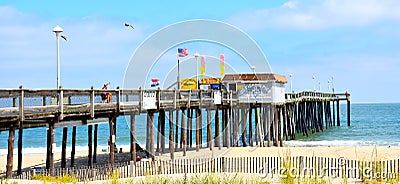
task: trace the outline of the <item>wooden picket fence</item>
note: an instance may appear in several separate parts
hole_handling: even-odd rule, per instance
[[[74,177],[79,181],[107,180],[115,177],[122,178],[128,178],[140,176],[166,174],[164,175],[190,173],[196,174],[205,173],[217,173],[221,172],[230,173],[250,173],[257,174],[261,177],[278,177],[290,174],[294,177],[320,177],[343,178],[345,177],[359,179],[371,177],[377,177],[377,173],[381,178],[384,173],[386,178],[398,178],[400,174],[400,159],[377,161],[347,160],[340,158],[296,156],[296,157],[222,157],[211,158],[209,157],[203,158],[186,158],[171,160],[143,161],[137,162],[127,162],[110,165],[99,165],[92,167],[79,167],[49,170],[41,169],[34,171],[33,170],[24,172],[20,175],[12,177],[15,179],[30,179],[35,174],[58,176],[67,174]]]

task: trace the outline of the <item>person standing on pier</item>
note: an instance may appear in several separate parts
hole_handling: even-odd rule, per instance
[[[106,103],[105,102],[106,99],[108,103],[110,102],[111,98],[110,99],[110,94],[108,93],[103,93],[101,94],[102,102],[102,103]],[[108,82],[104,84],[102,88],[103,90],[107,90],[108,88],[108,84],[109,86],[110,82]]]

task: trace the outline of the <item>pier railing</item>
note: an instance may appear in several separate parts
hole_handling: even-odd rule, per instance
[[[255,174],[262,178],[286,177],[301,178],[323,178],[327,177],[332,179],[339,178],[349,178],[356,179],[360,181],[370,180],[377,176],[386,176],[380,179],[392,179],[392,181],[399,180],[400,170],[400,159],[376,161],[347,160],[341,157],[337,158],[309,156],[299,156],[283,157],[276,156],[274,157],[219,157],[213,158],[209,157],[199,158],[186,158],[171,160],[141,161],[139,162],[122,163],[113,165],[102,165],[91,167],[82,167],[59,169],[50,170],[40,169],[27,171],[18,176],[14,176],[15,179],[31,179],[35,174],[58,176],[67,174],[75,178],[79,181],[108,180],[118,178],[128,178],[140,176],[155,175],[188,174],[217,173],[244,173]]]
[[[107,117],[111,113],[123,114],[124,113],[140,113],[145,112],[143,94],[147,93],[155,96],[156,109],[171,109],[197,107],[201,108],[205,107],[212,108],[216,106],[214,94],[215,90],[139,90],[113,89],[104,90],[94,89],[85,90],[79,89],[65,89],[51,90],[41,89],[39,90],[25,89],[22,86],[18,89],[0,89],[0,129],[7,127],[6,123],[35,121],[35,124],[24,123],[24,127],[31,127],[44,126],[47,120],[57,118],[61,120],[65,119],[70,120],[78,120],[82,117],[89,118]],[[310,91],[305,91],[297,93],[285,93],[286,103],[308,100],[324,101],[333,100],[349,100],[350,95],[346,93],[329,93]],[[236,92],[221,90],[221,105],[232,105],[241,103]],[[112,96],[109,102],[103,99],[106,94]]]

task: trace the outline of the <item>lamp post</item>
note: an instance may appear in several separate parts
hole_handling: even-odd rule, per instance
[[[198,82],[199,84],[198,71],[198,58],[200,55],[200,54],[196,52],[195,54],[194,52],[194,55],[196,59],[196,88],[199,89]]]
[[[257,68],[255,66],[251,66],[251,67],[253,74],[256,74],[255,69]]]
[[[315,87],[315,76],[312,76],[313,84],[313,90],[315,91],[316,90]]]
[[[328,93],[330,90],[330,85],[331,81],[328,79],[327,83],[328,81]]]
[[[290,93],[293,93],[292,82],[292,75],[293,77],[292,73],[289,74],[290,80]]]
[[[319,81],[318,83],[319,87],[319,91],[321,91],[321,82]]]
[[[65,35],[61,35],[61,34],[63,31],[63,29],[59,26],[57,26],[53,28],[53,32],[56,34],[57,50],[57,88],[58,90],[61,84],[60,83],[60,61],[59,44],[59,39],[60,37],[64,39],[65,40],[67,40],[67,37]]]
[[[334,92],[334,84],[333,80],[334,82],[334,77],[332,75],[331,79],[332,89],[333,94]]]

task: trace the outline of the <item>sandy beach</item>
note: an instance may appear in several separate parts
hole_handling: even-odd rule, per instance
[[[364,146],[362,147],[237,147],[228,149],[224,148],[221,149],[215,148],[211,151],[207,148],[202,149],[198,152],[192,149],[187,152],[186,158],[205,157],[212,157],[210,156],[219,157],[249,157],[272,156],[285,156],[288,152],[292,156],[306,156],[329,157],[334,158],[343,157],[347,159],[355,159],[368,161],[374,158],[381,160],[400,159],[400,147],[380,147]],[[23,164],[22,168],[27,169],[34,167],[45,167],[46,154],[23,154]],[[82,165],[87,165],[87,152],[76,152],[75,166]],[[116,162],[123,162],[131,159],[127,148],[124,153],[115,153],[115,158]],[[97,161],[95,164],[108,164],[108,153],[101,152],[101,150],[98,150]],[[0,169],[3,173],[6,168],[7,155],[0,155],[0,161],[1,165]],[[60,167],[61,153],[55,153],[54,157],[55,159],[55,167]],[[170,158],[169,153],[165,153],[157,155],[157,159],[167,160]],[[183,151],[175,152],[175,158],[183,158]],[[17,170],[17,155],[14,154],[14,162],[13,169]],[[70,166],[70,155],[68,152],[67,157],[67,165]],[[376,158],[373,154],[375,149],[377,153]]]

